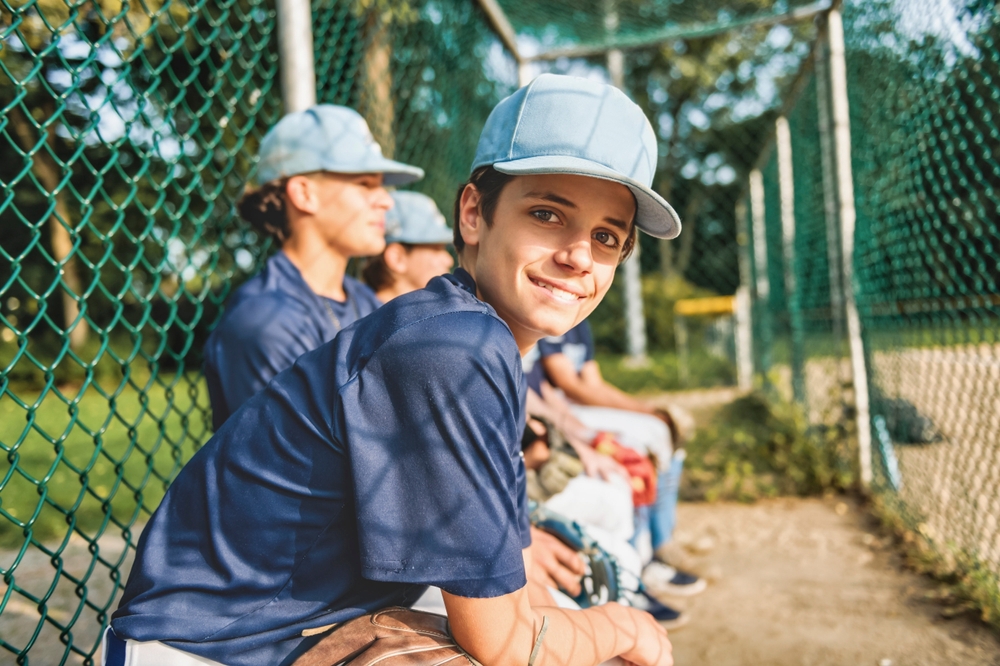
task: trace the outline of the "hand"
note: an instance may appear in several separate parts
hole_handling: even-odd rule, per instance
[[[634,640],[633,647],[619,656],[628,663],[638,666],[673,666],[672,647],[665,629],[650,614],[638,609],[621,606],[613,602],[605,605],[617,630]]]
[[[581,579],[586,570],[584,561],[581,555],[547,532],[531,526],[532,545],[531,549],[533,565],[531,571],[533,580],[545,586],[560,589],[572,596],[578,595],[582,591]]]
[[[627,481],[631,481],[627,469],[610,457],[597,452],[587,445],[578,445],[570,441],[583,464],[585,473],[589,476],[602,479],[609,482],[614,475],[619,475]]]

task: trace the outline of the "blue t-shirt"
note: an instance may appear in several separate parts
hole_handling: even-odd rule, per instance
[[[206,380],[213,412],[213,426],[215,430],[248,399],[266,385],[276,374],[289,367],[301,355],[334,338],[340,330],[377,309],[381,304],[371,289],[347,275],[342,284],[348,300],[341,302],[319,296],[306,284],[298,270],[283,252],[278,252],[268,260],[263,270],[240,287],[228,301],[225,314],[210,336],[204,348]]]
[[[541,396],[541,384],[546,378],[542,367],[540,354],[537,343],[522,358],[522,370],[524,374],[527,386]]]
[[[460,269],[456,275],[437,277],[425,288],[397,298],[298,360],[235,413],[181,471],[140,536],[135,562],[112,625],[120,638],[157,641],[233,666],[271,666],[288,663],[321,638],[302,638],[301,631],[340,622],[386,606],[412,604],[429,584],[465,597],[492,597],[514,592],[526,584],[521,550],[530,544],[523,459],[520,450],[525,393],[518,349],[510,330],[490,306],[477,299],[471,277]]]
[[[568,357],[577,373],[581,372],[585,363],[596,358],[592,333],[588,321],[584,320],[565,334],[561,336],[549,337],[540,340],[537,346],[542,359],[560,353]]]

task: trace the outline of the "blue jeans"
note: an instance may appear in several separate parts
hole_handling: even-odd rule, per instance
[[[642,532],[648,532],[654,551],[671,540],[675,526],[680,482],[686,452],[682,449],[673,453],[669,468],[658,475],[657,496],[653,505],[636,508],[636,528],[632,543],[637,547],[643,536]]]

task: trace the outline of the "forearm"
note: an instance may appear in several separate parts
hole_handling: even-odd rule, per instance
[[[626,610],[615,602],[583,610],[569,610],[545,607],[533,607],[536,630],[541,628],[544,616],[548,618],[548,627],[535,661],[535,666],[585,666],[596,665],[632,650],[635,646],[638,633],[638,629]]]
[[[600,399],[602,406],[649,414],[655,413],[653,408],[644,402],[628,394],[607,382],[602,381],[589,387],[589,391]]]

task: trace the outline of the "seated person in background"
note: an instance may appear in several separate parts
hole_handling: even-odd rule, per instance
[[[547,594],[527,584],[531,558],[521,444],[524,390],[520,359],[542,336],[563,334],[592,312],[610,288],[616,268],[634,246],[637,227],[660,237],[676,237],[680,223],[670,205],[650,189],[658,153],[655,133],[640,108],[613,86],[573,77],[542,75],[494,108],[483,130],[470,178],[458,193],[455,242],[462,268],[388,304],[343,330],[335,339],[306,354],[247,401],[187,463],[144,528],[126,588],[106,639],[105,666],[142,662],[146,648],[186,653],[233,666],[288,664],[322,640],[334,625],[388,606],[413,603],[427,584],[442,588],[453,640],[478,662],[492,666],[596,664],[618,655],[636,666],[672,666],[671,647],[665,630],[647,613],[613,603],[578,611],[553,608]]]
[[[417,192],[398,191],[391,194],[396,205],[386,213],[385,248],[381,254],[368,260],[362,273],[363,280],[371,288],[383,304],[398,296],[425,287],[431,279],[449,272],[454,263],[448,248],[452,241],[453,234],[432,198]]]
[[[244,194],[238,204],[239,214],[263,236],[271,236],[280,247],[261,272],[239,287],[226,304],[225,313],[205,344],[205,372],[216,431],[233,412],[302,354],[334,338],[341,329],[376,309],[380,303],[369,288],[345,274],[349,258],[374,255],[384,250],[384,216],[394,203],[384,186],[408,184],[423,177],[423,170],[384,158],[362,117],[349,108],[320,104],[305,111],[286,115],[267,134],[260,144],[258,176],[263,185]]]
[[[680,477],[684,458],[680,434],[675,415],[680,419],[680,410],[671,411],[655,407],[627,394],[604,380],[594,356],[594,344],[589,324],[585,320],[562,336],[544,338],[538,342],[538,362],[547,382],[540,382],[539,392],[554,411],[576,426],[612,433],[625,445],[655,457],[659,472],[656,501],[653,505],[638,510],[634,542],[648,564],[642,578],[653,593],[687,596],[702,592],[707,585],[703,579],[667,565],[666,547],[673,534]],[[560,390],[552,391],[550,385]]]

